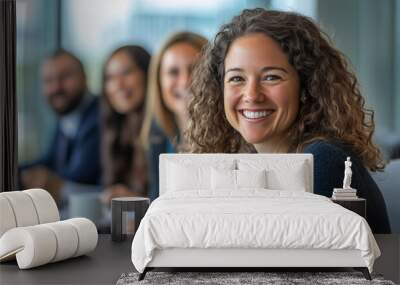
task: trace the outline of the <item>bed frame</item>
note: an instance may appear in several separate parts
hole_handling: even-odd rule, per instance
[[[338,268],[349,267],[362,272],[367,281],[372,279],[359,250],[337,250],[303,249],[240,249],[236,248],[218,249],[213,248],[209,249],[196,249],[170,248],[172,249],[156,250],[154,253],[153,259],[139,276],[139,280],[143,280],[147,272],[157,268],[230,268],[236,271],[245,271],[257,268],[261,269],[266,268],[311,268]]]
[[[147,272],[156,268],[198,268],[211,269],[228,268],[237,271],[252,271],[249,269],[294,268],[353,268],[354,270],[361,271],[367,280],[371,280],[371,276],[359,250],[339,250],[317,249],[281,249],[217,248],[204,249],[192,248],[170,248],[168,249],[157,249],[154,253],[153,259],[139,276],[139,280],[143,280]],[[166,192],[165,186],[166,178],[166,166],[168,161],[184,159],[193,160],[202,159],[206,160],[213,159],[217,156],[224,159],[253,158],[263,156],[267,159],[275,159],[283,156],[274,154],[204,154],[200,155],[192,154],[161,154],[159,167],[160,173],[160,195]],[[310,154],[288,154],[284,157],[295,160],[303,160],[307,162],[308,168],[306,175],[309,180],[309,188],[305,191],[313,193],[313,156]]]

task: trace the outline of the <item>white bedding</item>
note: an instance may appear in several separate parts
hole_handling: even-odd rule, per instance
[[[168,192],[154,201],[141,222],[132,244],[132,261],[136,269],[141,273],[152,258],[155,249],[175,248],[256,248],[323,249],[358,249],[371,273],[374,261],[381,254],[366,220],[358,215],[332,202],[328,198],[306,192],[257,189],[208,193],[195,191],[173,192]]]

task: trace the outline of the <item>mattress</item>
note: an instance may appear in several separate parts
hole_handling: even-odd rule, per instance
[[[132,244],[132,262],[140,273],[153,258],[156,249],[182,248],[197,248],[201,249],[214,248],[279,249],[306,249],[359,250],[366,266],[372,272],[374,260],[381,254],[369,226],[364,218],[334,203],[328,198],[307,192],[258,189],[242,189],[238,191],[224,191],[217,193],[193,191],[168,192],[155,200],[150,207],[140,224]]]

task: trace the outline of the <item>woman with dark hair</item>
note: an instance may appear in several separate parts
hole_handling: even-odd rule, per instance
[[[103,71],[102,104],[102,144],[101,149],[102,153],[103,181],[106,188],[103,197],[105,202],[109,202],[113,197],[124,196],[147,196],[147,186],[148,182],[146,161],[143,149],[138,138],[142,128],[144,116],[144,103],[146,91],[147,75],[150,59],[150,54],[140,46],[128,45],[119,48],[113,52],[105,63]]]
[[[390,233],[390,228],[385,203],[380,191],[368,172],[367,168],[373,171],[384,169],[384,165],[379,150],[371,140],[374,129],[373,111],[366,109],[355,75],[351,72],[345,59],[341,52],[334,48],[327,35],[323,33],[311,19],[295,13],[270,11],[258,8],[244,11],[229,23],[221,27],[213,42],[208,45],[194,71],[192,90],[193,94],[189,107],[190,122],[187,137],[192,153],[225,152],[235,153],[249,148],[261,153],[312,153],[314,157],[314,193],[330,197],[334,188],[342,186],[345,159],[349,155],[353,163],[353,172],[352,187],[358,189],[358,195],[367,199],[367,219],[374,233]]]

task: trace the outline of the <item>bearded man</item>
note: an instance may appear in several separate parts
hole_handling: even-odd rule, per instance
[[[96,185],[100,183],[100,133],[98,121],[99,105],[98,98],[89,93],[84,69],[80,60],[73,54],[64,50],[57,50],[45,59],[42,66],[43,94],[47,102],[57,116],[57,122],[56,129],[49,147],[44,155],[36,161],[20,168],[20,178],[21,188],[43,188],[51,193],[58,203],[67,193],[63,193],[63,189],[73,189],[73,183],[87,185]]]

